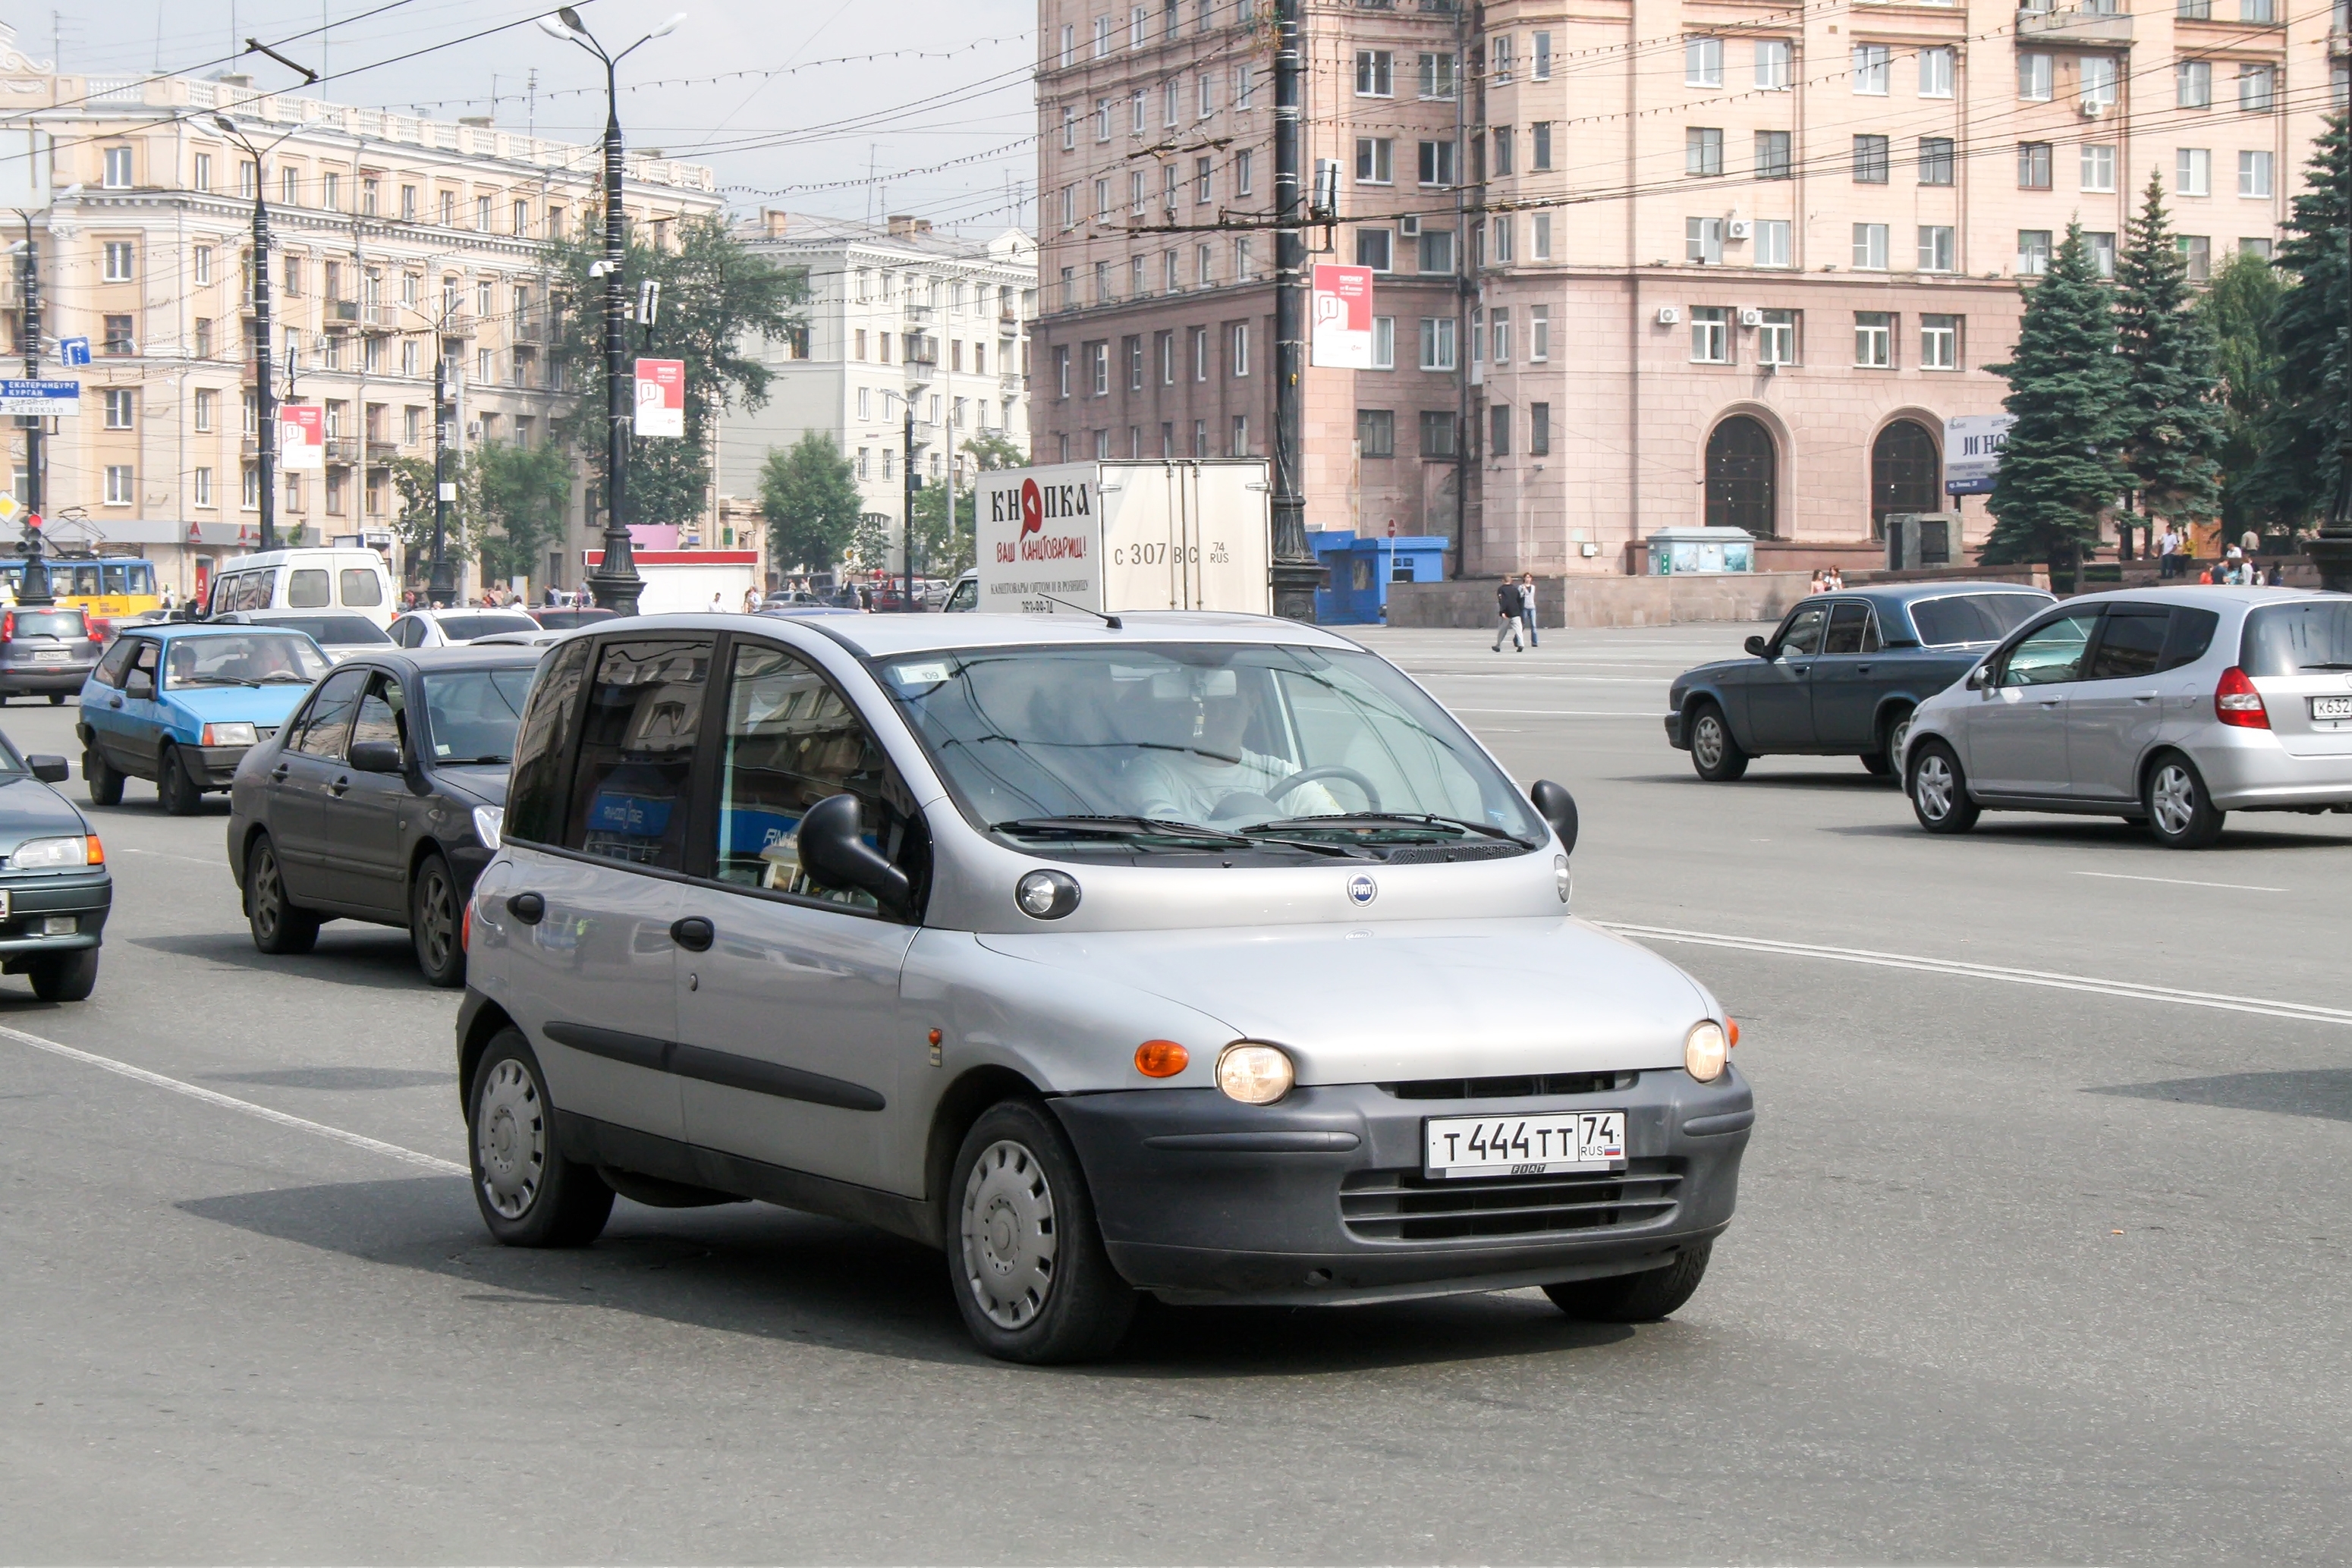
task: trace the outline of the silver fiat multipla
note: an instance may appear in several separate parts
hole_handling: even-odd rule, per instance
[[[1523,794],[1479,744],[1402,672],[1337,634],[1254,616],[667,617],[605,623],[548,651],[522,718],[501,844],[468,905],[469,985],[457,1036],[477,1200],[492,1235],[514,1246],[583,1245],[602,1231],[615,1194],[665,1207],[757,1199],[870,1224],[943,1249],[961,1316],[986,1352],[1020,1362],[1069,1361],[1111,1351],[1144,1291],[1173,1302],[1349,1303],[1537,1286],[1578,1318],[1654,1320],[1689,1299],[1731,1214],[1753,1100],[1727,1057],[1738,1030],[1712,996],[1671,964],[1570,915],[1575,804],[1556,783]]]

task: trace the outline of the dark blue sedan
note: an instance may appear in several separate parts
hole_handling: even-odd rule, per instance
[[[1912,710],[1925,698],[1952,685],[2008,632],[2054,601],[2053,594],[2021,585],[1980,581],[1918,583],[1864,588],[1808,597],[1790,611],[1773,634],[1747,639],[1747,657],[1702,664],[1675,678],[1664,723],[1669,744],[1690,752],[1696,773],[1708,781],[1738,780],[1753,757],[1780,754],[1858,756],[1871,774],[1896,777]]]

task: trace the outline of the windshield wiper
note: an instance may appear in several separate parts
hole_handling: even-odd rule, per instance
[[[244,678],[219,674],[200,674],[175,677],[171,684],[176,688],[194,685],[230,685],[249,687],[258,687],[259,682]]]
[[[1252,825],[1242,831],[1255,834],[1263,831],[1293,831],[1327,827],[1373,826],[1382,824],[1398,824],[1428,827],[1444,827],[1507,841],[1525,848],[1536,847],[1514,834],[1485,823],[1427,813],[1377,811],[1359,811],[1283,819]]]
[[[2298,673],[2315,671],[2342,671],[2352,670],[2352,663],[2304,663],[2297,666]]]
[[[990,831],[1019,836],[1066,835],[1106,838],[1164,837],[1192,842],[1252,849],[1272,845],[1299,849],[1317,853],[1354,856],[1350,846],[1255,835],[1255,829],[1236,832],[1179,821],[1128,815],[1080,814],[1048,818],[1023,819],[992,824]]]

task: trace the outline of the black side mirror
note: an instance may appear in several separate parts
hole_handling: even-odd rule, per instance
[[[36,779],[46,783],[56,784],[68,780],[70,770],[68,761],[64,756],[47,754],[28,754],[26,758],[28,768]]]
[[[1559,838],[1564,852],[1572,852],[1578,838],[1580,822],[1578,808],[1571,794],[1564,786],[1550,780],[1538,780],[1530,790],[1530,800]]]
[[[349,747],[348,759],[353,770],[373,774],[397,774],[403,771],[399,748],[395,743],[378,739],[354,741]]]
[[[869,894],[887,913],[903,916],[910,906],[912,888],[906,873],[866,843],[862,832],[860,803],[855,795],[844,792],[828,798],[809,808],[803,817],[797,839],[800,864],[819,886],[852,889]]]
[[[1743,646],[1745,651],[1751,655],[1769,659],[1770,655],[1769,643],[1763,636],[1752,633],[1745,641]]]
[[[156,694],[152,676],[143,672],[134,671],[127,677],[124,689],[127,696],[135,699],[145,700],[153,698]]]

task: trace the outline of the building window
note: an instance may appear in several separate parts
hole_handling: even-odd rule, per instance
[[[1754,86],[1761,90],[1789,91],[1791,84],[1793,48],[1791,41],[1783,39],[1759,39],[1754,46]]]
[[[417,222],[417,190],[415,186],[404,184],[400,189],[400,216],[403,221],[412,223]]]
[[[1885,96],[1891,91],[1891,46],[1874,44],[1859,44],[1853,47],[1851,55],[1853,92],[1859,95]]]
[[[1452,275],[1454,271],[1454,235],[1453,230],[1426,230],[1419,236],[1418,252],[1418,270],[1424,275]]]
[[[1954,142],[1950,138],[1927,137],[1918,141],[1917,183],[1925,186],[1951,186],[1954,183]]]
[[[1496,214],[1492,221],[1492,262],[1498,266],[1509,265],[1515,258],[1515,223],[1509,214]]]
[[[1529,307],[1528,344],[1528,358],[1531,362],[1546,362],[1549,356],[1549,320],[1548,305],[1538,305]]]
[[[1723,172],[1723,131],[1719,128],[1689,127],[1685,132],[1685,174],[1695,176],[1720,176]]]
[[[1538,260],[1549,260],[1552,258],[1552,214],[1546,212],[1529,214],[1532,257]]]
[[[1087,358],[1087,382],[1090,395],[1097,398],[1107,396],[1109,389],[1108,355],[1108,345],[1107,341],[1097,341],[1085,346]]]
[[[2176,193],[2184,196],[2206,196],[2210,194],[2210,174],[2211,156],[2210,149],[2184,149],[2178,150],[2176,162]]]
[[[2211,16],[2211,0],[2176,0],[2176,16],[2185,19],[2210,20]]]
[[[2273,193],[2273,154],[2267,151],[2245,151],[2238,154],[2238,193],[2241,197],[2254,198],[2269,198]]]
[[[1512,127],[1506,126],[1494,128],[1492,138],[1493,145],[1492,173],[1497,177],[1507,176],[1515,173],[1514,160],[1515,139]],[[1720,137],[1718,132],[1718,162]]]
[[[1370,267],[1376,272],[1386,273],[1392,268],[1393,232],[1387,228],[1360,228],[1356,231],[1355,262],[1357,266]]]
[[[2193,282],[2207,282],[2210,276],[2210,243],[2209,237],[2199,235],[2180,235],[2176,237],[2176,247],[2183,261],[2187,280]]]
[[[2260,24],[2275,24],[2278,20],[2275,0],[2241,0],[2241,21]]]
[[[2114,106],[2117,99],[2118,62],[2115,57],[2106,56],[2084,56],[2079,57],[2079,102],[2084,110]]]
[[[1712,217],[1685,217],[1685,261],[1703,265],[1720,265],[1722,258],[1723,219]]]
[[[1550,404],[1547,402],[1536,402],[1529,404],[1528,438],[1528,454],[1537,456],[1549,455],[1550,449]]]
[[[1929,99],[1948,99],[1953,96],[1955,50],[1948,47],[1930,47],[1918,51],[1918,96]]]
[[[341,175],[328,171],[322,173],[320,179],[320,208],[330,211],[340,211]]]
[[[1424,187],[1450,187],[1456,183],[1456,144],[1451,141],[1422,141],[1418,143],[1418,183]]]
[[[1864,368],[1892,368],[1891,348],[1895,318],[1891,312],[1856,312],[1855,317],[1855,365]]]
[[[1250,337],[1248,324],[1235,323],[1230,327],[1229,344],[1229,360],[1232,375],[1237,378],[1249,376],[1250,372]]]
[[[2211,101],[2211,64],[2206,61],[2182,62],[2176,68],[2176,104],[2181,108],[2210,108]]]
[[[1791,172],[1791,133],[1784,131],[1764,131],[1754,133],[1755,173],[1759,180],[1788,180]]]
[[[1960,318],[1955,315],[1932,314],[1922,316],[1921,323],[1920,367],[1924,370],[1953,371],[1958,368],[1958,346]]]
[[[1785,267],[1790,265],[1790,222],[1787,220],[1760,220],[1754,225],[1752,247],[1752,265],[1761,267]]]
[[[1359,49],[1356,54],[1356,76],[1355,91],[1358,96],[1385,98],[1393,97],[1393,54],[1389,50]]]
[[[1511,82],[1514,67],[1514,40],[1510,36],[1505,35],[1493,39],[1491,43],[1489,81],[1496,85],[1504,85]]]
[[[1919,225],[1917,232],[1917,267],[1922,272],[1949,272],[1955,270],[1955,229],[1948,225]]]
[[[2104,278],[2112,278],[2115,274],[2116,237],[2113,232],[2089,231],[2083,235],[2099,276]]]
[[[191,249],[192,279],[196,285],[208,286],[214,281],[214,248],[208,246],[196,246]]]
[[[1510,316],[1508,308],[1497,307],[1492,310],[1490,319],[1493,361],[1498,365],[1508,363],[1511,354]]]
[[[1530,156],[1531,171],[1547,172],[1552,169],[1553,122],[1549,121],[1537,121],[1530,126]]]
[[[1421,455],[1425,458],[1450,458],[1456,455],[1457,447],[1454,413],[1451,411],[1423,411],[1419,415]]]
[[[1393,317],[1374,317],[1372,323],[1372,369],[1394,369],[1394,334],[1395,321]]]
[[[2054,89],[2054,57],[2047,53],[2023,52],[2017,57],[2018,95],[2021,100],[2046,101],[2053,98]]]
[[[1206,204],[1212,201],[1213,183],[1213,160],[1205,155],[1195,159],[1194,181],[1196,204]]]
[[[1537,31],[1532,36],[1532,47],[1530,77],[1534,80],[1550,80],[1552,68],[1552,35],[1548,31]]]
[[[1394,413],[1390,410],[1360,410],[1357,414],[1357,437],[1360,457],[1386,458],[1394,456]]]
[[[1419,96],[1425,99],[1453,99],[1458,95],[1456,55],[1448,53],[1421,53],[1418,63]]]
[[[135,504],[135,483],[133,467],[128,465],[108,465],[104,470],[105,504],[110,506],[129,506]]]
[[[2017,271],[2020,276],[2040,276],[2047,273],[2052,252],[2053,231],[2043,230],[2019,231]]]
[[[1713,37],[1691,37],[1685,41],[1685,86],[1719,89],[1723,84],[1723,44],[1721,38]]]
[[[102,282],[129,282],[134,280],[134,246],[131,241],[107,241],[102,245]]]
[[[194,428],[198,433],[209,433],[214,431],[217,393],[210,389],[196,389],[194,398]]]
[[[1731,309],[1724,307],[1697,307],[1691,311],[1691,361],[1702,363],[1730,363]]]
[[[1144,354],[1142,339],[1139,336],[1129,336],[1124,340],[1123,350],[1128,371],[1128,391],[1139,393],[1144,388]]]
[[[1229,455],[1237,457],[1248,455],[1250,452],[1248,415],[1237,413],[1231,416]]]
[[[1858,134],[1852,138],[1853,160],[1853,178],[1855,183],[1883,184],[1889,183],[1889,138],[1884,135]]]
[[[1071,394],[1070,359],[1067,345],[1056,345],[1052,351],[1057,398],[1066,400]]]
[[[1450,317],[1420,319],[1420,368],[1428,371],[1454,371],[1456,367],[1456,319]]]
[[[1489,407],[1489,450],[1492,455],[1504,456],[1510,455],[1510,408],[1507,405],[1496,404]]]
[[[1882,224],[1856,224],[1852,225],[1852,266],[1858,270],[1885,271],[1888,267],[1888,240],[1889,225]]]
[[[1393,183],[1393,138],[1360,137],[1355,140],[1355,180],[1361,184],[1388,185]]]
[[[195,153],[193,160],[192,190],[208,193],[213,188],[213,159],[210,153]]]
[[[136,425],[134,417],[136,388],[108,388],[103,392],[103,410],[104,428],[110,430],[131,430]]]
[[[2242,111],[2268,112],[2274,109],[2276,71],[2272,66],[2241,65],[2237,73],[2238,105]]]
[[[1210,335],[1207,327],[1192,328],[1192,380],[1197,383],[1205,383],[1210,378]]]
[[[132,327],[133,317],[128,314],[107,315],[102,318],[103,334],[102,352],[113,356],[129,356],[136,353]]]
[[[1758,340],[1758,359],[1759,363],[1777,366],[1789,366],[1798,364],[1798,312],[1786,309],[1768,309],[1762,311]]]
[[[102,156],[102,187],[110,190],[130,189],[132,184],[132,149],[127,145],[105,148]]]
[[[2116,186],[2116,148],[2114,144],[2086,144],[2081,146],[2079,158],[2081,188],[2085,193],[2114,193]]]
[[[2053,146],[2046,142],[2022,142],[2018,145],[2018,184],[2021,189],[2051,189],[2053,182]]]
[[[192,471],[191,485],[193,505],[200,508],[212,509],[215,506],[213,491],[214,470],[208,466],[198,466]]]
[[[2273,253],[2273,241],[2267,237],[2245,237],[2238,240],[2239,254],[2256,256],[2266,262],[2272,260]]]

